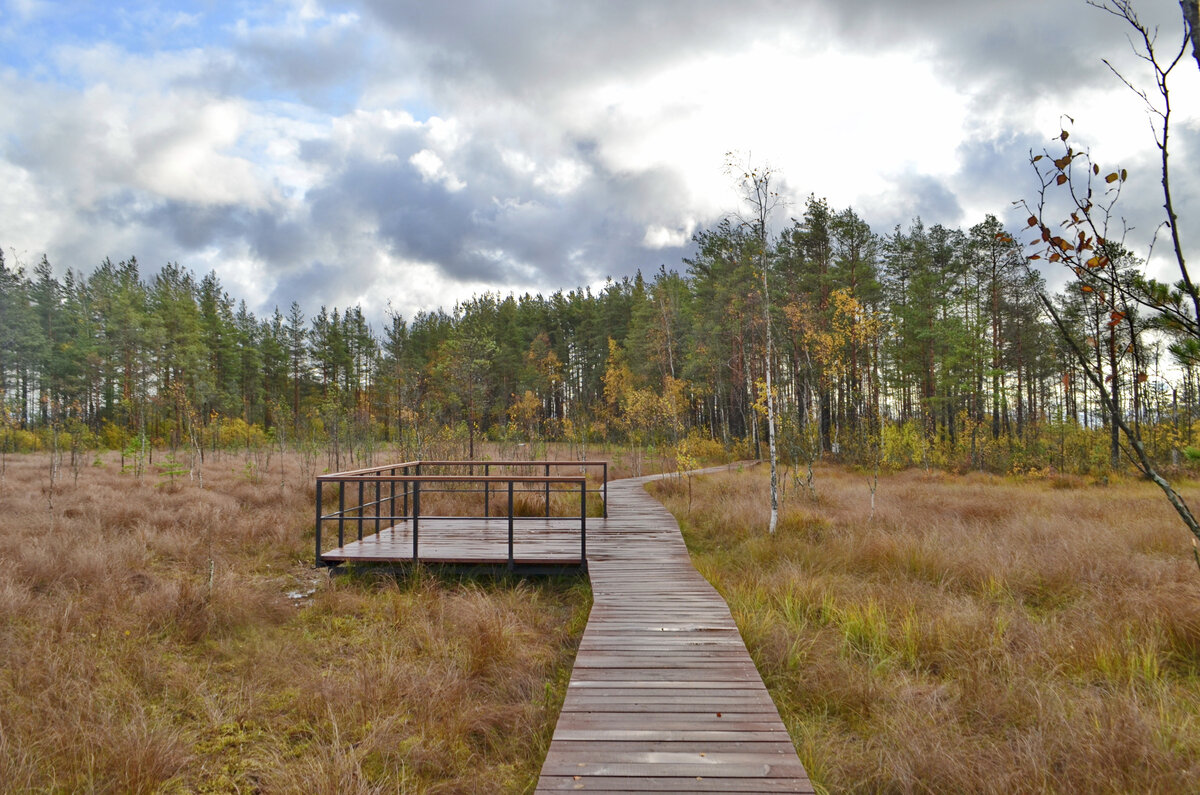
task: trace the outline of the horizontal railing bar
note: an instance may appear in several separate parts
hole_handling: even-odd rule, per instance
[[[423,462],[415,461],[397,463],[382,466],[342,472],[319,476],[317,478],[359,475],[393,469],[407,468],[419,465]]]
[[[428,494],[434,493],[443,494],[474,495],[483,493],[481,489],[459,488],[423,488],[422,492]],[[546,489],[539,487],[537,488],[515,488],[516,493],[530,493],[544,495]],[[550,488],[551,494],[575,494],[578,490],[574,488]],[[360,482],[369,483],[375,482],[371,480],[360,481],[355,478],[341,481],[333,481],[333,483],[344,483],[351,484]],[[604,491],[600,488],[588,488],[586,492],[599,494]],[[363,502],[362,505],[369,505],[376,504],[375,502]],[[380,502],[388,502],[391,497],[385,497]],[[546,485],[558,484],[558,481],[552,481]],[[565,485],[580,485],[578,481]],[[464,485],[471,485],[474,481],[464,482]],[[436,479],[432,482],[442,482]]]
[[[467,517],[460,515],[427,515],[423,513],[419,517],[420,521],[432,520],[479,521],[507,521],[508,517],[506,513],[501,515]],[[578,521],[579,516],[575,514],[546,517],[542,515],[531,516],[514,514],[513,519],[517,521],[525,520],[554,521]],[[396,521],[413,519],[412,515],[380,515],[378,519]],[[321,516],[322,521],[333,521],[338,518],[337,514]],[[358,522],[358,517],[346,517],[347,522]],[[373,522],[377,518],[373,515],[364,518]]]
[[[521,460],[478,460],[470,461],[422,460],[413,463],[432,466],[452,466],[465,467],[486,465],[491,466],[565,466],[602,467],[607,462],[601,461],[544,460],[531,461]]]
[[[421,475],[319,475],[317,480],[324,483],[335,482],[448,482],[481,483],[532,482],[543,483],[586,483],[586,476],[553,475],[549,476],[517,475]]]
[[[588,468],[604,467],[607,462],[601,461],[581,461],[559,460],[535,461],[507,460],[489,461],[452,461],[440,460],[434,461],[416,460],[393,464],[329,474],[317,477],[324,478],[363,475],[393,469],[400,469],[418,466],[468,467],[481,466],[540,467],[550,466],[555,467],[562,467],[566,466]]]

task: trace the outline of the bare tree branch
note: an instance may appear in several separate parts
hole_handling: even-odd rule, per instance
[[[1149,308],[1158,327],[1184,334],[1186,342],[1200,343],[1200,295],[1186,265],[1172,193],[1169,148],[1172,103],[1168,85],[1170,74],[1186,53],[1189,41],[1200,65],[1197,0],[1181,0],[1185,28],[1177,51],[1167,49],[1165,57],[1156,49],[1159,31],[1140,22],[1131,0],[1086,0],[1087,4],[1123,20],[1131,28],[1130,42],[1134,55],[1150,67],[1156,88],[1152,92],[1138,87],[1107,60],[1102,61],[1119,80],[1142,100],[1152,121],[1153,136],[1161,156],[1161,180],[1166,221],[1181,281],[1174,289],[1143,278],[1119,277],[1116,262],[1124,247],[1107,238],[1107,232],[1121,184],[1127,179],[1124,168],[1102,178],[1109,187],[1098,197],[1093,189],[1093,177],[1099,179],[1101,172],[1086,149],[1078,152],[1066,145],[1064,156],[1030,155],[1041,184],[1035,208],[1021,202],[1031,213],[1027,223],[1041,234],[1040,244],[1050,262],[1060,262],[1076,275],[1083,293],[1096,295],[1110,312],[1110,329],[1123,321],[1128,325],[1130,348],[1134,355],[1134,411],[1132,424],[1120,408],[1116,358],[1110,353],[1112,389],[1107,388],[1102,366],[1092,361],[1045,293],[1039,295],[1046,311],[1099,394],[1112,423],[1114,451],[1118,445],[1139,471],[1160,487],[1192,535],[1196,562],[1200,566],[1200,523],[1178,491],[1159,473],[1140,439],[1137,410],[1137,385],[1146,378],[1138,341],[1140,330],[1134,319],[1133,304]],[[1069,218],[1060,225],[1068,231],[1064,236],[1055,235],[1046,220],[1047,192],[1061,187],[1074,207]],[[1064,129],[1059,136],[1065,146],[1069,133]],[[1118,430],[1125,444],[1117,442]]]

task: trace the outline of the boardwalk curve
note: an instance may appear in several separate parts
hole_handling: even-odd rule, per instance
[[[588,530],[588,567],[594,602],[579,648],[565,700],[535,792],[730,792],[813,793],[813,788],[722,598],[692,565],[675,518],[643,489],[647,477],[610,482],[607,517]]]

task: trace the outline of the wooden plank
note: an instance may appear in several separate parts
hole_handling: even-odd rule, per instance
[[[748,712],[722,713],[719,719],[714,712],[710,715],[701,713],[653,711],[644,712],[605,713],[601,712],[578,713],[566,712],[560,713],[559,726],[581,729],[600,728],[610,729],[625,726],[646,729],[676,730],[699,729],[734,731],[768,731],[780,725],[778,715]]]
[[[597,776],[543,776],[538,783],[538,792],[628,793],[634,792],[676,793],[683,795],[691,793],[715,792],[794,793],[806,795],[816,792],[807,778],[783,779],[747,779],[741,780],[724,778],[647,776],[634,779]]]
[[[744,670],[691,668],[685,671],[677,671],[659,668],[592,668],[582,667],[573,671],[573,678],[582,681],[614,683],[631,681],[650,682],[668,682],[675,681],[680,677],[686,677],[689,681],[700,682],[726,682],[731,681],[743,683],[762,681],[755,670]]]
[[[569,705],[564,705],[564,710],[589,713],[620,712],[628,713],[640,711],[651,712],[663,711],[700,713],[719,712],[724,716],[735,711],[748,712],[747,706],[754,706],[756,712],[775,713],[774,704],[768,699],[738,695],[722,699],[671,696],[659,697],[605,697],[594,699],[572,699]]]
[[[649,743],[654,742],[785,742],[790,744],[789,736],[780,725],[772,730],[755,731],[711,730],[691,728],[678,730],[648,729],[614,729],[604,728],[582,729],[561,728],[554,733],[554,742],[571,742],[579,740],[594,742],[611,742],[616,741]]]
[[[571,684],[568,690],[567,698],[610,697],[615,695],[646,696],[660,696],[672,694],[679,696],[706,696],[716,698],[731,696],[744,696],[763,692],[754,687],[755,683],[743,681],[715,682],[687,681],[683,680],[651,681],[626,680],[618,683],[599,681],[582,681]]]
[[[591,761],[583,762],[565,761],[559,762],[555,755],[550,754],[542,770],[543,775],[578,775],[620,777],[698,777],[718,779],[758,779],[781,778],[795,779],[807,775],[798,760],[789,764],[776,762],[765,756],[753,761],[728,761],[718,764],[700,760],[693,762],[672,761],[620,762]]]
[[[569,754],[574,752],[583,753],[614,752],[618,754],[627,754],[631,752],[687,752],[698,754],[761,752],[785,755],[794,754],[794,748],[788,739],[779,739],[763,741],[723,740],[649,740],[645,739],[625,740],[565,740],[559,739],[556,750]]]

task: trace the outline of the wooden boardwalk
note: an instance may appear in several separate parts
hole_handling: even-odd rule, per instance
[[[722,598],[692,566],[675,518],[643,490],[644,478],[610,482],[608,519],[588,523],[588,566],[594,600],[558,722],[536,792],[766,792],[810,793],[815,792]]]

